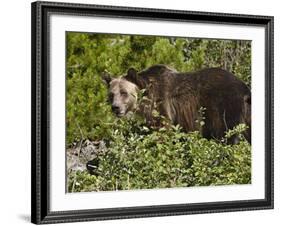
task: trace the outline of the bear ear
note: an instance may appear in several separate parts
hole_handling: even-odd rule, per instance
[[[129,80],[133,81],[137,81],[138,73],[137,75],[137,70],[133,68],[129,68],[127,72],[127,76],[125,77],[129,78]]]
[[[247,104],[251,105],[251,96],[247,95],[245,97],[244,95],[244,100]]]
[[[105,71],[102,75],[102,79],[106,84],[108,87],[112,79],[110,74],[106,72]]]

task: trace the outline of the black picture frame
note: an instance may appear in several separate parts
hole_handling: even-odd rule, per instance
[[[273,62],[273,24],[274,18],[270,16],[246,15],[202,12],[156,9],[136,8],[96,5],[49,2],[34,2],[31,7],[32,13],[32,169],[32,190],[31,221],[37,224],[100,220],[127,218],[148,217],[204,213],[250,210],[269,209],[273,208],[273,71],[274,67]],[[149,20],[170,20],[182,22],[211,23],[216,23],[230,25],[235,24],[249,26],[260,26],[265,28],[265,105],[265,194],[265,199],[220,202],[187,204],[181,204],[150,206],[78,210],[51,212],[50,209],[49,167],[50,161],[49,150],[51,141],[49,137],[50,124],[49,117],[50,104],[49,101],[49,63],[48,56],[49,52],[48,37],[49,15],[54,13],[57,14],[63,14],[80,15],[127,18],[135,18]]]

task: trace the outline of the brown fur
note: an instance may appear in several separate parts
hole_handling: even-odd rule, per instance
[[[179,73],[171,69],[164,65],[156,65],[138,73],[133,69],[129,69],[127,75],[121,78],[113,79],[110,83],[110,92],[118,86],[121,86],[129,92],[130,100],[124,101],[116,91],[114,95],[120,106],[127,107],[125,114],[130,110],[135,108],[136,98],[136,93],[138,89],[145,89],[147,97],[152,100],[151,104],[140,106],[141,112],[145,117],[149,123],[153,122],[152,110],[155,106],[161,115],[165,116],[174,124],[180,124],[185,132],[199,130],[196,120],[199,118],[198,111],[200,107],[205,107],[205,124],[202,128],[201,132],[204,137],[218,139],[222,138],[227,130],[232,128],[240,123],[245,123],[249,128],[244,134],[249,143],[251,140],[251,94],[249,89],[244,83],[231,73],[218,68],[211,68],[189,73]],[[112,104],[117,103],[113,99]],[[129,110],[127,106],[132,106]]]

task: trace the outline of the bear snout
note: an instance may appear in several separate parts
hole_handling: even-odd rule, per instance
[[[120,107],[116,105],[112,105],[112,110],[115,114],[119,114],[120,112]]]

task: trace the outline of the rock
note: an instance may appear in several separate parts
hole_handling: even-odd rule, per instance
[[[97,156],[106,153],[107,149],[104,141],[95,141],[85,140],[77,143],[71,148],[70,148],[66,150],[67,158],[67,168],[68,172],[71,171],[83,171],[88,169],[90,172],[98,167],[98,163]]]

